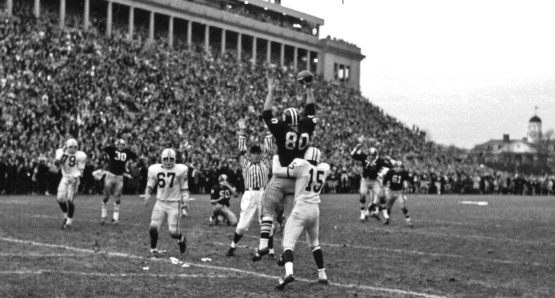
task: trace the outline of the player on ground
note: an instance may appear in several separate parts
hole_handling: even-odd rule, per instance
[[[250,153],[248,157],[245,156],[247,150],[246,139],[242,128],[239,135],[239,145],[240,155],[239,159],[242,169],[245,185],[245,191],[241,200],[241,211],[239,221],[236,228],[233,240],[227,253],[227,256],[233,256],[238,243],[250,226],[256,214],[259,215],[258,219],[260,223],[261,206],[262,194],[268,182],[269,172],[269,167],[268,160],[263,157],[263,153],[259,145],[253,145],[250,149]],[[270,249],[270,254],[274,253],[273,250],[273,236],[271,234],[268,245]]]
[[[371,216],[379,220],[380,219],[377,211],[377,207],[380,201],[383,197],[382,183],[378,177],[380,172],[385,168],[391,168],[392,166],[391,160],[380,158],[377,149],[373,147],[371,147],[368,154],[364,153],[362,149],[363,145],[364,144],[360,143],[351,151],[351,157],[354,159],[362,162],[363,170],[361,177],[360,188],[359,190],[360,194],[360,221],[364,222],[367,217]],[[366,205],[365,207],[367,194],[371,191],[371,202],[366,210]]]
[[[386,187],[385,191],[386,195],[386,209],[383,210],[383,213],[385,220],[384,224],[388,225],[390,221],[389,218],[393,206],[397,199],[400,199],[401,209],[405,216],[405,220],[408,226],[413,227],[410,216],[406,207],[406,202],[407,198],[403,193],[405,183],[412,183],[412,179],[409,174],[404,168],[404,166],[401,161],[397,161],[393,169],[389,170],[385,176],[382,184]]]
[[[307,99],[303,118],[299,116],[299,112],[294,108],[287,108],[283,113],[281,118],[273,118],[272,111],[272,107],[273,91],[277,82],[272,78],[268,77],[268,91],[262,115],[264,121],[276,141],[276,146],[281,166],[287,166],[296,158],[303,158],[311,140],[317,121],[315,117],[315,101],[312,89],[310,87],[312,82],[300,81],[306,91]],[[292,207],[292,194],[294,194],[295,180],[291,178],[278,177],[273,175],[264,192],[262,201],[261,230],[259,246],[252,259],[253,262],[259,261],[261,257],[269,253],[268,243],[272,230],[272,226],[275,215],[279,205],[283,204],[286,219]],[[302,71],[297,79],[305,79],[301,77]]]
[[[176,239],[181,253],[186,252],[186,239],[180,230],[180,219],[182,214],[186,214],[189,208],[189,194],[187,181],[188,167],[183,164],[176,164],[176,154],[174,150],[169,148],[163,150],[161,156],[162,164],[155,164],[150,166],[148,170],[148,180],[144,198],[146,207],[151,196],[153,190],[157,185],[156,203],[152,211],[151,220],[149,231],[151,246],[150,252],[155,255],[165,252],[157,250],[157,244],[160,228],[166,216],[170,235],[174,239]]]
[[[74,198],[78,190],[79,183],[85,167],[87,157],[85,153],[77,150],[78,144],[76,139],[71,138],[67,140],[65,147],[56,150],[55,159],[56,166],[61,166],[62,174],[62,178],[59,184],[57,192],[57,200],[64,217],[62,225],[62,229],[66,229],[71,227],[73,217],[75,210]]]
[[[330,166],[326,163],[320,163],[321,153],[319,149],[311,147],[305,152],[304,159],[297,158],[287,167],[282,167],[279,162],[279,158],[275,155],[273,163],[273,174],[283,177],[295,177],[296,181],[294,198],[295,202],[292,212],[285,225],[283,240],[283,247],[284,251],[277,264],[285,267],[285,274],[284,278],[280,279],[277,289],[283,290],[286,285],[294,281],[293,268],[294,255],[293,251],[296,243],[303,231],[306,231],[308,245],[310,246],[315,261],[318,269],[318,282],[321,284],[328,284],[327,276],[325,272],[323,254],[319,244],[319,213],[320,193],[330,172]]]
[[[104,184],[104,197],[102,202],[101,217],[101,224],[105,224],[107,216],[107,203],[111,195],[115,196],[114,208],[113,212],[112,223],[116,224],[119,220],[119,212],[121,200],[121,194],[123,187],[124,175],[126,171],[126,165],[127,161],[137,158],[137,155],[132,151],[124,147],[126,142],[122,139],[118,139],[115,144],[115,146],[109,146],[104,148],[103,151],[106,152],[109,158],[109,169],[104,173],[106,174]]]
[[[211,195],[210,202],[213,208],[212,213],[210,216],[209,221],[210,226],[218,223],[218,218],[220,215],[224,217],[225,220],[227,220],[228,225],[235,226],[237,223],[237,218],[234,213],[230,209],[230,202],[231,196],[238,197],[238,192],[237,194],[236,188],[229,184],[227,174],[221,174],[218,178],[218,184],[214,185],[211,191]]]

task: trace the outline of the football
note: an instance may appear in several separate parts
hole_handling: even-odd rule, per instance
[[[297,76],[297,81],[302,84],[304,85],[308,85],[312,83],[314,78],[314,76],[311,72],[307,70],[302,70],[304,71],[299,72]]]

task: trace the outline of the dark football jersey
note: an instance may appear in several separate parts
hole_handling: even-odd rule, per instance
[[[392,170],[388,171],[384,178],[383,183],[385,186],[389,181],[389,187],[391,190],[398,191],[402,190],[404,181],[406,181],[411,182],[412,180],[408,172],[403,170]]]
[[[223,205],[229,207],[230,205],[231,192],[227,186],[223,186],[219,184],[217,184],[212,188],[211,193],[211,204],[216,205],[214,204],[218,204]]]
[[[123,175],[125,171],[125,165],[127,161],[138,158],[135,153],[128,149],[121,150],[117,150],[117,148],[113,146],[109,146],[103,149],[108,155],[109,157],[109,170],[112,174],[117,175]]]
[[[272,118],[272,111],[263,111],[262,115],[265,123],[276,140],[276,145],[278,149],[278,154],[281,166],[287,166],[296,158],[304,158],[304,154],[309,146],[317,121],[315,117],[315,105],[313,104],[306,105],[304,116],[300,120],[296,130],[291,127],[284,121],[278,118]]]
[[[389,168],[393,167],[390,161],[387,159],[378,158],[374,161],[369,160],[367,155],[363,153],[361,154],[356,154],[356,153],[352,155],[353,160],[354,159],[362,162],[363,170],[362,177],[368,179],[374,180],[377,179],[379,172],[385,167]]]

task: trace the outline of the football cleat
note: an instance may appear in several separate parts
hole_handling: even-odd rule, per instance
[[[268,256],[270,259],[275,259],[275,254],[273,253],[269,253]]]
[[[120,222],[114,219],[112,219],[112,224],[116,225],[117,224]]]
[[[62,224],[61,229],[66,229],[70,227],[71,226],[67,225],[67,218],[64,218]]]
[[[252,262],[256,262],[260,260],[263,256],[269,254],[269,250],[268,247],[264,247],[266,248],[258,249],[257,249],[253,257],[252,258]]]
[[[234,253],[234,252],[236,248],[234,248],[230,247],[226,254],[226,256],[231,257],[231,256],[235,256]]]
[[[382,224],[386,225],[389,225],[390,221],[389,219],[385,219],[384,223]]]
[[[283,290],[287,284],[291,283],[291,282],[295,281],[295,279],[293,275],[288,275],[281,279],[279,279],[279,283],[277,287],[275,288],[278,290]]]
[[[186,239],[183,235],[182,237],[182,241],[178,241],[178,243],[177,243],[179,247],[180,253],[182,253],[182,254],[186,251],[187,247],[186,243]]]
[[[406,218],[406,222],[408,226],[412,228],[413,226],[414,228],[414,226],[411,221],[410,218]]]
[[[214,221],[215,221],[213,217],[211,215],[209,218],[209,225],[212,226],[214,225]]]
[[[329,283],[327,279],[319,279],[318,282],[318,284],[325,285],[329,285]]]
[[[377,213],[371,213],[370,217],[371,217],[377,220],[377,221],[381,221],[381,219]]]
[[[106,221],[106,218],[105,217],[101,219],[101,225],[105,225]]]
[[[150,253],[152,257],[158,257],[166,253],[166,251],[164,250],[159,250],[155,248],[156,249],[150,249]]]

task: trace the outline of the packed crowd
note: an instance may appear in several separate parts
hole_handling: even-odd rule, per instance
[[[236,134],[238,120],[245,121],[251,144],[262,143],[266,132],[260,117],[266,93],[266,75],[277,76],[280,82],[275,94],[275,113],[291,106],[302,109],[304,105],[303,91],[290,70],[251,64],[247,55],[238,63],[232,51],[218,57],[201,51],[189,51],[178,46],[171,50],[161,45],[125,40],[125,28],[108,39],[94,29],[86,32],[70,26],[60,30],[56,13],[44,8],[40,19],[32,18],[30,6],[20,5],[15,7],[15,17],[1,19],[0,29],[0,193],[54,193],[60,174],[53,162],[54,152],[69,137],[77,138],[88,159],[81,187],[84,193],[99,193],[101,184],[92,178],[92,171],[105,166],[104,146],[112,145],[116,138],[124,138],[141,158],[131,163],[127,193],[137,193],[144,190],[147,166],[156,162],[162,149],[168,147],[177,148],[183,161],[191,166],[190,180],[192,192],[207,192],[219,173],[226,172],[240,188],[241,176],[237,161]],[[480,180],[478,190],[484,193],[505,189],[509,192],[520,193],[538,188],[526,185],[542,185],[534,194],[553,192],[553,177],[526,177],[509,181],[509,173],[494,173],[461,156],[461,150],[441,146],[427,140],[423,132],[409,128],[370,103],[358,90],[346,85],[318,80],[314,85],[319,121],[313,143],[321,149],[334,170],[327,187],[329,192],[354,192],[358,189],[360,167],[350,158],[350,152],[361,136],[366,136],[367,145],[378,148],[381,155],[403,160],[415,177],[417,186],[441,176],[440,192],[473,193],[476,178]]]

